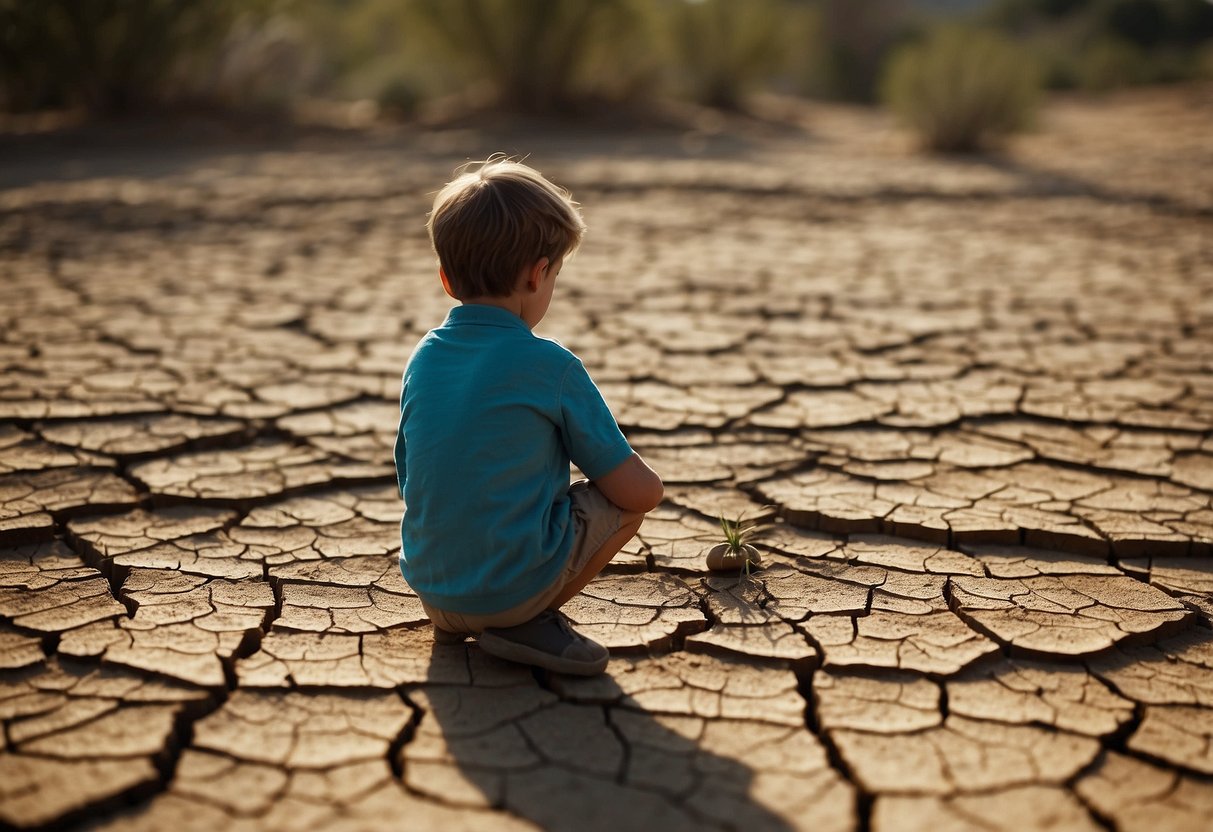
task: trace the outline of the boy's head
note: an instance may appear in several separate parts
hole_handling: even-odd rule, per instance
[[[464,168],[462,173],[438,193],[426,224],[451,294],[460,300],[478,297],[507,297],[515,290],[521,272],[545,257],[553,264],[576,250],[586,229],[577,207],[567,191],[552,184],[532,167],[501,157],[492,157],[474,169]]]

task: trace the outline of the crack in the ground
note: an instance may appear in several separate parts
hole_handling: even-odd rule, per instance
[[[1213,490],[1199,469],[1213,437],[1200,378],[1199,341],[1208,311],[1198,302],[1206,266],[1197,239],[1213,208],[1193,204],[1183,188],[1159,195],[1118,182],[1059,177],[1020,164],[993,168],[995,180],[942,165],[904,177],[865,170],[862,188],[798,174],[750,177],[710,167],[569,168],[581,198],[604,203],[598,236],[583,251],[562,297],[571,314],[556,329],[594,364],[600,355],[611,383],[649,384],[679,413],[646,411],[642,392],[630,394],[620,418],[643,453],[646,438],[661,448],[669,485],[684,484],[682,495],[663,504],[668,540],[657,530],[633,549],[625,568],[607,569],[614,593],[663,587],[659,574],[691,584],[695,622],[679,622],[661,650],[651,636],[619,635],[629,624],[623,615],[599,615],[627,647],[615,651],[622,692],[606,703],[565,692],[565,683],[539,672],[521,678],[557,696],[560,709],[600,718],[623,753],[610,773],[564,760],[545,741],[524,734],[524,747],[540,761],[524,775],[541,776],[542,769],[653,794],[703,824],[742,825],[695,804],[724,760],[744,776],[749,765],[744,739],[707,748],[707,730],[725,713],[769,729],[786,717],[771,679],[793,681],[804,712],[791,715],[824,749],[823,772],[852,790],[856,825],[869,832],[879,789],[860,756],[848,761],[835,737],[828,679],[867,674],[870,683],[896,675],[914,650],[984,635],[999,645],[954,672],[937,669],[919,676],[939,688],[939,719],[963,722],[964,695],[948,685],[1022,666],[1011,625],[982,623],[960,595],[964,581],[950,572],[937,593],[926,561],[914,568],[913,535],[941,542],[947,559],[974,543],[1039,544],[1045,561],[1102,547],[1103,563],[1176,600],[1188,612],[1173,626],[1153,627],[1148,609],[1127,609],[1136,629],[1132,641],[1157,642],[1175,631],[1211,627],[1195,602],[1204,592],[1200,555],[1210,551],[1206,513]],[[18,191],[0,212],[0,237],[12,255],[0,365],[14,372],[0,404],[19,416],[0,427],[0,455],[11,435],[27,448],[0,482],[6,508],[27,525],[10,529],[0,514],[0,540],[24,544],[23,536],[56,541],[98,571],[129,620],[151,629],[232,613],[219,662],[223,683],[209,691],[206,706],[184,705],[156,759],[156,783],[65,813],[50,824],[104,823],[124,808],[171,829],[152,798],[170,788],[199,721],[246,694],[272,702],[284,690],[296,701],[383,695],[385,683],[410,711],[403,727],[386,741],[387,766],[403,790],[434,805],[459,805],[427,790],[409,789],[404,765],[409,742],[438,725],[414,692],[432,685],[398,681],[420,673],[415,600],[375,578],[367,560],[325,571],[336,559],[391,558],[375,529],[394,525],[390,504],[373,495],[342,501],[326,495],[394,482],[394,475],[340,476],[287,487],[252,483],[244,492],[211,483],[210,492],[167,476],[162,487],[137,475],[139,464],[205,454],[196,479],[252,467],[240,450],[258,443],[314,449],[321,465],[361,464],[383,446],[384,430],[360,431],[369,411],[392,398],[398,340],[409,340],[440,317],[441,305],[400,275],[424,271],[432,276],[432,257],[417,219],[425,210],[421,165],[378,179],[277,167],[245,186],[199,187],[195,181],[162,180],[131,204],[81,182]],[[685,533],[714,522],[713,503],[775,503],[772,513],[805,520],[791,500],[767,500],[761,490],[772,483],[820,472],[906,495],[899,518],[873,501],[872,518],[817,514],[803,528],[824,528],[839,548],[804,562],[789,550],[795,544],[763,546],[782,567],[822,568],[807,594],[867,585],[862,607],[843,616],[871,653],[825,659],[846,638],[842,617],[780,614],[772,585],[738,593],[754,608],[738,629],[791,630],[816,656],[787,664],[770,642],[697,644],[688,637],[694,629],[718,636],[734,624],[714,611],[701,560]],[[259,559],[250,576],[272,595],[240,595],[243,578],[223,580],[182,569],[192,587],[195,574],[210,588],[182,589],[157,614],[151,574],[122,588],[141,568],[119,563],[123,543],[108,552],[105,523],[92,543],[82,521],[165,507],[234,508],[212,531],[230,551],[212,554],[235,561]],[[71,659],[74,630],[36,619],[39,628],[8,620],[61,608],[73,589],[37,596],[72,567],[54,563],[40,576],[32,556],[0,561],[14,576],[1,636],[31,655],[156,681],[178,678],[103,658]],[[1122,823],[1112,810],[1084,796],[1077,787],[1119,754],[1207,786],[1213,777],[1192,769],[1192,758],[1129,747],[1148,710],[1079,656],[1073,645],[1045,646],[1036,672],[1056,677],[1085,666],[1110,692],[1134,702],[1134,713],[1099,738],[1098,756],[1064,781],[1105,829]],[[1041,485],[1041,494],[993,514],[967,517],[970,527],[932,527],[931,504],[953,493],[913,492],[921,467],[875,473],[864,464],[920,462],[959,481],[965,494],[965,478],[1018,466],[997,454],[1027,455],[1024,477],[993,492],[1008,502]],[[643,753],[630,717],[666,715],[700,724],[690,748],[707,759],[678,793],[628,779]],[[70,504],[28,520],[45,495],[23,502],[22,483],[89,453],[123,485],[114,503],[89,503],[102,493],[84,479]],[[1081,480],[1080,475],[1117,481],[1091,501],[1112,507],[1111,532],[1053,493],[1048,479]],[[85,451],[108,442],[105,426],[173,418],[198,419],[178,435],[136,438],[119,451]],[[875,445],[864,436],[839,443],[804,441],[807,423],[853,420],[812,431],[907,433],[906,445]],[[316,544],[235,543],[299,535],[354,511],[358,520]],[[1022,591],[1008,593],[1009,619],[1051,599],[1070,604],[1067,588],[1040,582],[1040,598]],[[988,724],[1064,735],[1036,705]],[[880,553],[846,553],[860,527],[898,533]],[[476,691],[505,670],[487,670],[467,647],[460,667]],[[130,532],[132,538],[171,545],[185,536],[171,523]],[[1178,553],[1190,556],[1174,582],[1154,582],[1155,561]],[[1055,708],[1041,682],[1035,692],[1003,683],[1007,695]],[[284,623],[288,586],[300,585],[299,630]],[[996,796],[1003,787],[960,783],[951,768],[951,793]],[[1040,505],[1074,518],[1071,534],[1032,514]],[[283,667],[244,687],[258,655]],[[988,765],[998,733],[975,734],[976,753]],[[370,591],[364,607],[351,586],[365,573],[387,600]],[[293,559],[322,558],[310,573],[273,570]],[[789,794],[762,793],[774,816],[794,805]],[[937,631],[916,630],[915,614],[952,621]],[[885,569],[886,578],[847,582],[848,570]],[[309,435],[307,419],[334,413],[334,426]],[[985,591],[1004,580],[981,555]],[[639,272],[651,285],[643,293],[618,280]],[[54,429],[75,424],[93,432],[85,441]],[[747,459],[743,445],[788,447]],[[297,392],[299,385],[332,384],[322,395]],[[519,791],[497,800],[498,809],[522,801]],[[1031,759],[1033,782],[1052,782]],[[233,752],[212,753],[234,764],[249,762]],[[1146,519],[1176,532],[1150,535]],[[297,501],[280,522],[273,506]],[[377,654],[367,645],[379,641],[397,653]],[[605,602],[634,611],[623,594]],[[874,402],[867,411],[842,393]],[[907,731],[914,743],[934,729]],[[71,729],[60,726],[46,734],[61,739]],[[801,825],[814,815],[780,818]],[[340,384],[338,376],[353,371],[356,381]]]

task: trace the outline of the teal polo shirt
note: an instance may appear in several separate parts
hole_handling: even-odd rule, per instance
[[[535,336],[522,319],[506,310],[484,304],[454,307],[443,324],[422,337],[404,372],[395,453],[398,484],[405,502],[400,567],[406,582],[430,605],[449,612],[489,614],[506,610],[533,597],[556,580],[570,553],[574,532],[568,491],[571,459],[590,480],[605,475],[629,458],[632,450],[579,358],[555,341]]]

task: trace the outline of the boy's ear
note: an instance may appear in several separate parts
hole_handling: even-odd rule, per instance
[[[549,258],[542,257],[526,269],[524,286],[528,292],[533,293],[537,292],[550,264]]]
[[[444,290],[452,299],[460,300],[455,294],[452,289],[449,279],[446,274],[444,269],[440,266],[439,274]]]

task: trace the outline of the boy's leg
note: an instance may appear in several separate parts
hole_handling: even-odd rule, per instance
[[[433,624],[435,641],[441,644],[456,644],[461,643],[474,633],[467,624],[464,617],[460,614],[443,611],[432,607],[422,600],[423,609]]]
[[[565,585],[561,591],[549,605],[548,609],[557,610],[581,591],[594,577],[598,575],[619,551],[637,532],[645,515],[639,512],[621,511],[621,524],[617,531],[608,538],[590,558],[583,569]]]
[[[570,486],[578,528],[577,539],[566,569],[578,569],[575,573],[566,572],[567,580],[543,611],[523,623],[508,627],[485,627],[479,639],[480,647],[492,655],[512,661],[535,665],[556,672],[583,675],[596,675],[607,668],[609,653],[605,647],[577,632],[558,608],[580,592],[638,530],[644,514],[620,510],[586,480]],[[589,547],[597,545],[596,549],[587,553]]]
[[[599,491],[590,499],[597,509],[582,509],[589,514],[597,511],[599,517],[609,519],[611,534],[587,559],[582,553],[578,559],[584,559],[585,565],[564,584],[557,595],[550,602],[541,597],[533,598],[507,611],[491,615],[469,615],[445,611],[433,607],[421,598],[422,607],[433,624],[435,640],[443,644],[463,642],[467,636],[479,634],[486,628],[512,627],[529,621],[544,610],[556,610],[583,589],[636,533],[645,515],[637,512],[629,512],[616,508]],[[578,489],[583,497],[589,490],[589,484],[583,482]]]

